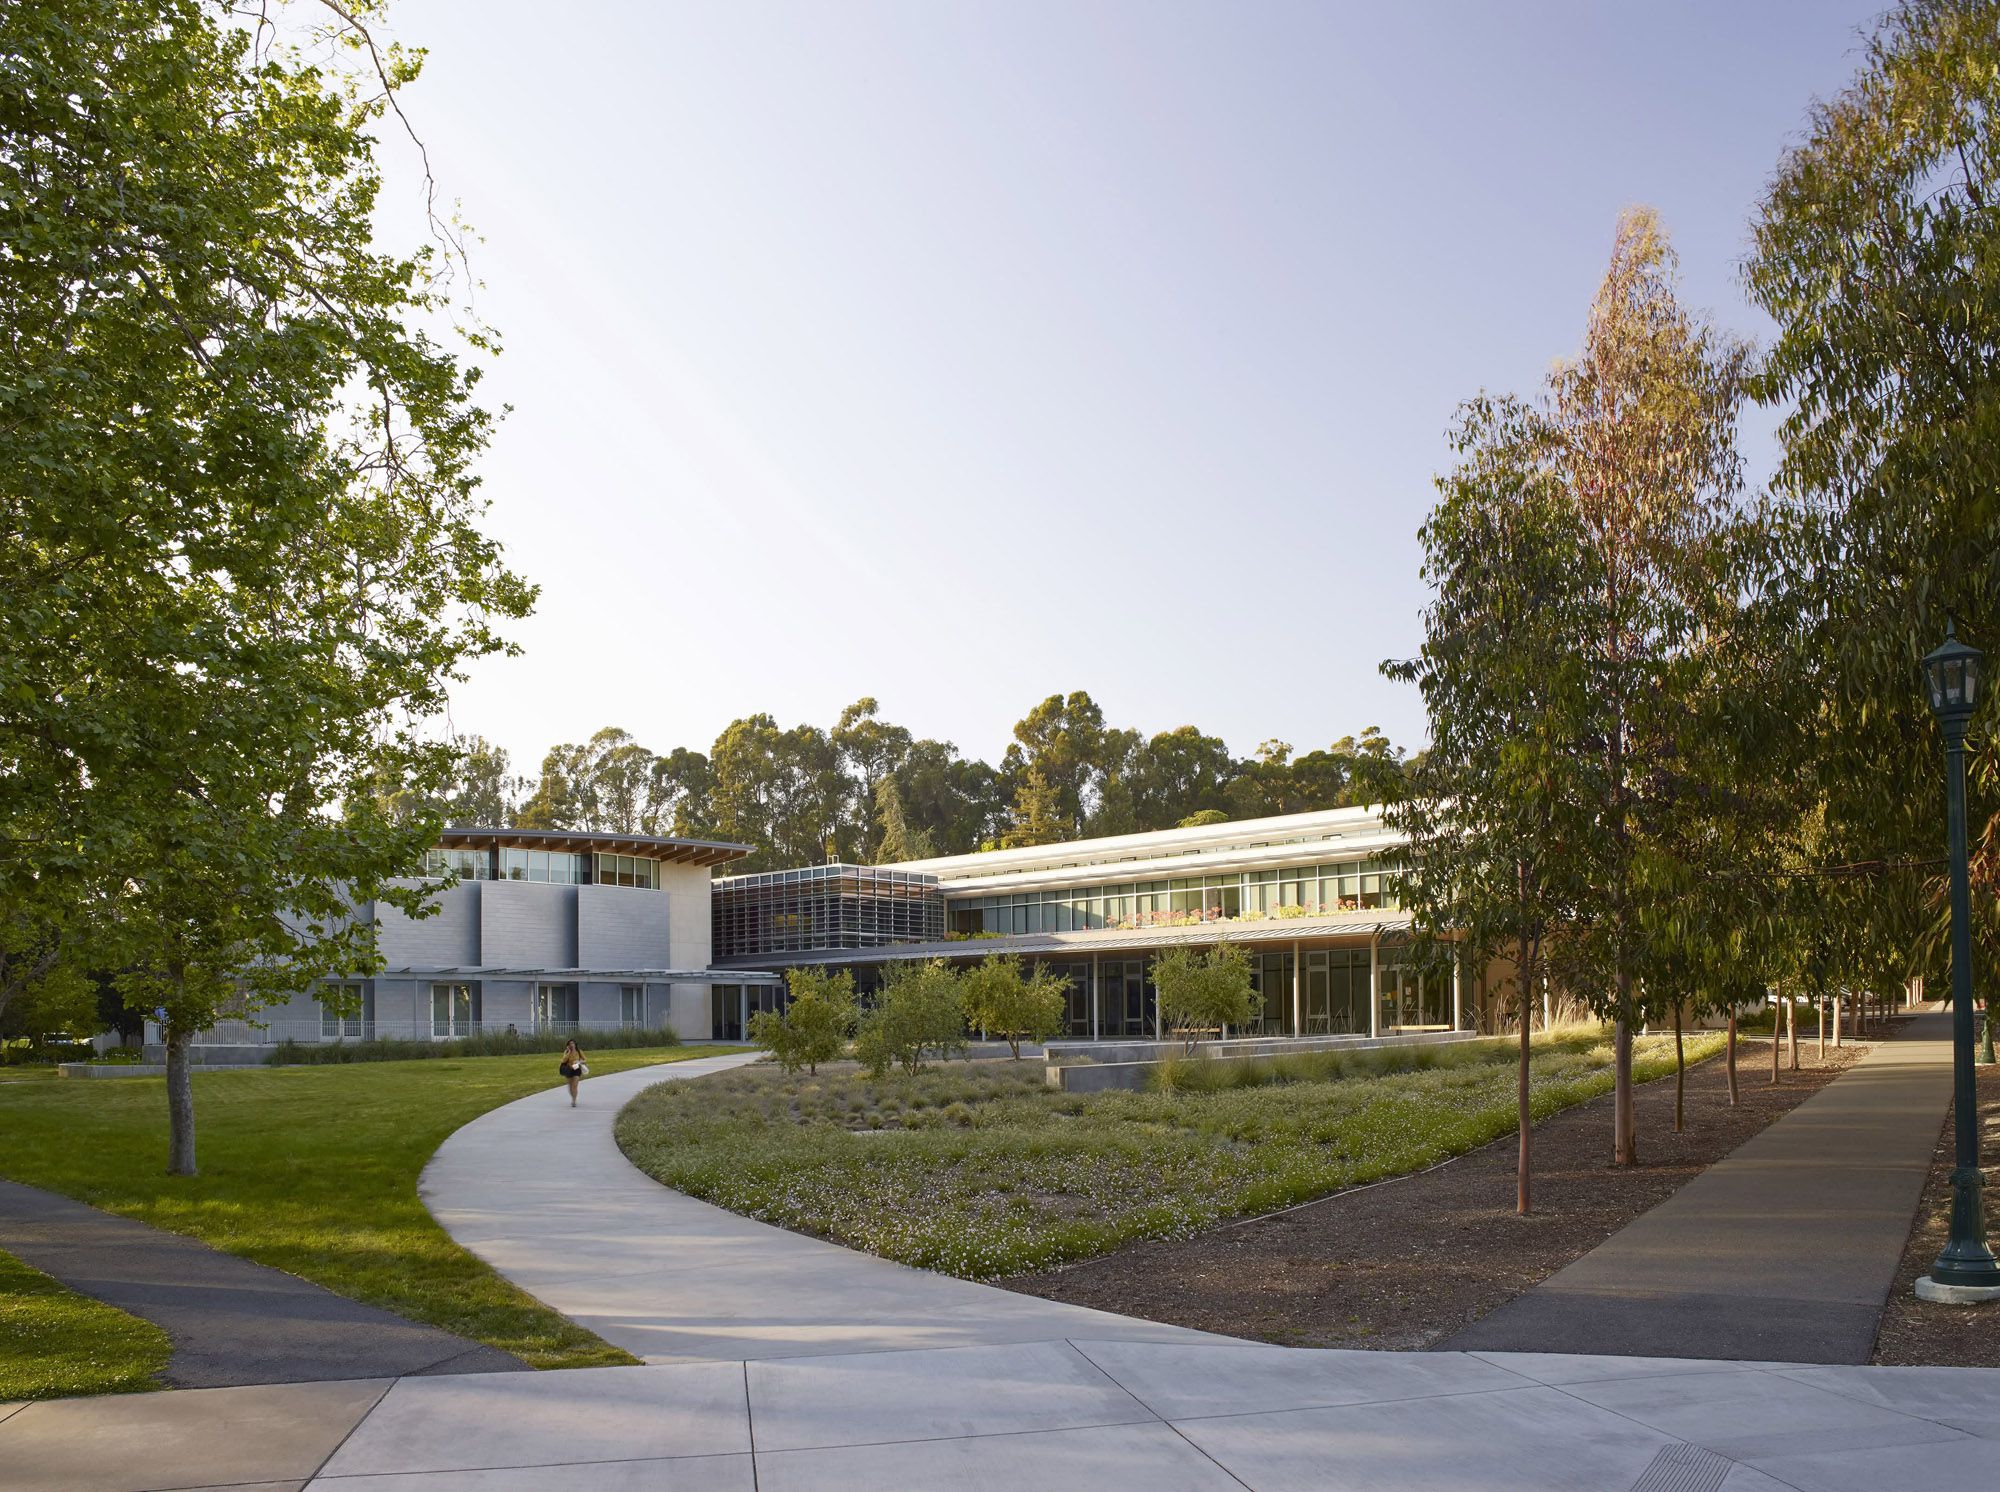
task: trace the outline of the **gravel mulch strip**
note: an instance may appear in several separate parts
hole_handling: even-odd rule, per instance
[[[1939,1139],[1930,1176],[1879,1329],[1873,1361],[1878,1364],[2000,1367],[2000,1302],[1971,1307],[1920,1302],[1914,1295],[1914,1281],[1927,1273],[1948,1240],[1955,1128],[1948,1114]],[[1987,1175],[1985,1198],[1989,1243],[2000,1237],[1995,1225],[2000,1209],[2000,1179],[1994,1172],[2000,1160],[2000,1068],[1980,1067],[1977,1071],[1982,1131],[1982,1159]]]
[[[1643,1085],[1635,1093],[1640,1167],[1629,1170],[1611,1166],[1611,1095],[1561,1111],[1534,1129],[1534,1213],[1523,1218],[1514,1212],[1516,1138],[1511,1135],[1424,1173],[1338,1194],[1273,1217],[1217,1227],[1191,1239],[1142,1243],[1069,1266],[995,1281],[1020,1292],[1164,1322],[1285,1345],[1409,1350],[1427,1347],[1489,1312],[1585,1253],[1832,1080],[1865,1053],[1865,1044],[1828,1047],[1824,1066],[1802,1031],[1799,1068],[1771,1087],[1768,1041],[1745,1041],[1739,1050],[1739,1106],[1729,1107],[1721,1057],[1688,1069],[1685,1133],[1673,1133],[1674,1078]]]

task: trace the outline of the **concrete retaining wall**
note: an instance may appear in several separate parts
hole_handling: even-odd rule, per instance
[[[1186,1055],[1184,1042],[1141,1042],[1117,1043],[1054,1043],[1048,1048],[1045,1074],[1048,1085],[1068,1092],[1087,1093],[1116,1090],[1137,1091],[1147,1086],[1162,1057]],[[1202,1042],[1198,1049],[1201,1060],[1224,1062],[1248,1060],[1294,1053],[1422,1045],[1446,1045],[1481,1039],[1475,1031],[1449,1031],[1383,1035],[1256,1039]]]

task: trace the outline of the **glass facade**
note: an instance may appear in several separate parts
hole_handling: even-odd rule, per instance
[[[945,933],[944,899],[935,877],[874,867],[832,864],[801,869],[716,879],[711,886],[713,949],[715,958],[748,957],[784,952],[867,948],[941,941]]]
[[[1108,928],[1132,930],[1225,921],[1281,919],[1367,909],[1394,909],[1397,905],[1391,880],[1397,868],[1358,860],[1326,864],[1147,881],[1135,881],[949,899],[949,923],[954,934],[1035,934]]]
[[[454,875],[461,881],[501,879],[556,884],[605,884],[658,890],[661,882],[661,862],[648,857],[618,854],[593,854],[504,846],[490,849],[436,848],[426,852],[421,876],[439,880]]]
[[[374,1035],[374,994],[366,985],[357,983],[338,983],[322,986],[326,993],[321,998],[321,1036],[323,1040],[368,1039]]]
[[[541,984],[536,987],[534,1014],[535,1027],[539,1030],[575,1030],[579,1023],[579,991],[575,984]]]

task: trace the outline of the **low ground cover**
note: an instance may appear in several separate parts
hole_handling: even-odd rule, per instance
[[[75,1292],[9,1254],[0,1251],[0,1402],[144,1390],[160,1387],[156,1375],[166,1364],[172,1348],[166,1333],[153,1324]]]
[[[266,1068],[195,1075],[203,1173],[191,1179],[166,1176],[166,1105],[160,1078],[0,1084],[0,1175],[74,1197],[318,1282],[334,1291],[516,1354],[536,1367],[563,1367],[632,1362],[630,1357],[519,1291],[451,1240],[417,1197],[417,1176],[439,1144],[460,1126],[490,1109],[556,1083],[553,1056],[534,1055],[299,1068]],[[591,1053],[598,1074],[733,1049],[678,1047]]]
[[[743,1214],[906,1262],[974,1279],[1041,1269],[1145,1239],[1187,1237],[1225,1218],[1260,1213],[1431,1164],[1504,1134],[1515,1122],[1515,1046],[1504,1040],[1402,1050],[1418,1070],[1190,1091],[1077,1095],[1048,1089],[1039,1064],[964,1061],[876,1079],[847,1065],[793,1076],[762,1066],[642,1093],[620,1116],[618,1138],[628,1157],[663,1183]],[[1610,1089],[1612,1051],[1602,1032],[1568,1031],[1538,1041],[1532,1077],[1534,1110],[1541,1117]],[[1639,1040],[1635,1069],[1641,1081],[1673,1070],[1672,1037],[1646,1037]],[[1688,1039],[1689,1060],[1714,1054],[1721,1038],[1702,1034]]]

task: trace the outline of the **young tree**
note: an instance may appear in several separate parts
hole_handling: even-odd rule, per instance
[[[1038,962],[1025,978],[1018,955],[990,955],[963,975],[965,1015],[974,1026],[1008,1041],[1013,1059],[1019,1060],[1022,1040],[1044,1041],[1060,1033],[1066,1024],[1069,980],[1053,974]]]
[[[855,1043],[855,1055],[879,1078],[893,1063],[912,1073],[921,1067],[925,1051],[935,1050],[941,1059],[968,1048],[962,977],[941,959],[919,963],[891,965],[872,1008],[862,1017]]]
[[[1419,657],[1383,665],[1385,675],[1419,686],[1430,721],[1431,748],[1407,774],[1361,774],[1386,799],[1385,820],[1409,836],[1409,865],[1399,884],[1421,944],[1461,943],[1453,951],[1481,962],[1501,953],[1512,961],[1519,1044],[1517,1095],[1517,1212],[1531,1211],[1531,1032],[1533,999],[1543,974],[1543,943],[1575,902],[1592,831],[1584,807],[1598,800],[1595,758],[1573,732],[1587,715],[1593,679],[1579,644],[1587,622],[1577,597],[1588,593],[1595,561],[1553,470],[1551,432],[1540,412],[1517,401],[1481,397],[1461,409],[1453,441],[1459,464],[1437,483],[1441,498],[1419,533],[1424,549],[1423,577],[1433,591]]]
[[[1193,1049],[1202,1029],[1248,1026],[1261,1015],[1263,1001],[1253,985],[1249,955],[1238,945],[1224,941],[1202,951],[1181,944],[1157,956],[1152,972],[1160,1018],[1168,1028],[1186,1030],[1189,1050]]]
[[[390,49],[361,77],[326,59],[377,56],[339,7],[299,45],[201,0],[78,0],[0,8],[0,107],[11,123],[0,139],[0,254],[7,266],[0,320],[0,837],[0,925],[29,914],[62,937],[85,931],[97,965],[127,970],[128,999],[165,1017],[172,1172],[196,1169],[188,1049],[196,1032],[328,973],[373,968],[372,930],[346,921],[355,898],[421,911],[421,892],[392,884],[436,837],[435,818],[397,819],[370,787],[400,781],[421,801],[445,791],[455,752],[428,731],[466,660],[506,648],[495,624],[526,613],[533,597],[483,534],[474,467],[492,422],[473,400],[478,369],[435,329],[453,321],[448,252],[388,252],[376,242],[376,130],[419,59]]]
[[[853,973],[843,970],[835,974],[816,968],[787,970],[786,978],[789,1000],[785,1011],[760,1011],[753,1015],[748,1033],[751,1042],[769,1051],[788,1074],[802,1067],[815,1074],[818,1062],[835,1060],[844,1052],[859,1016]]]

